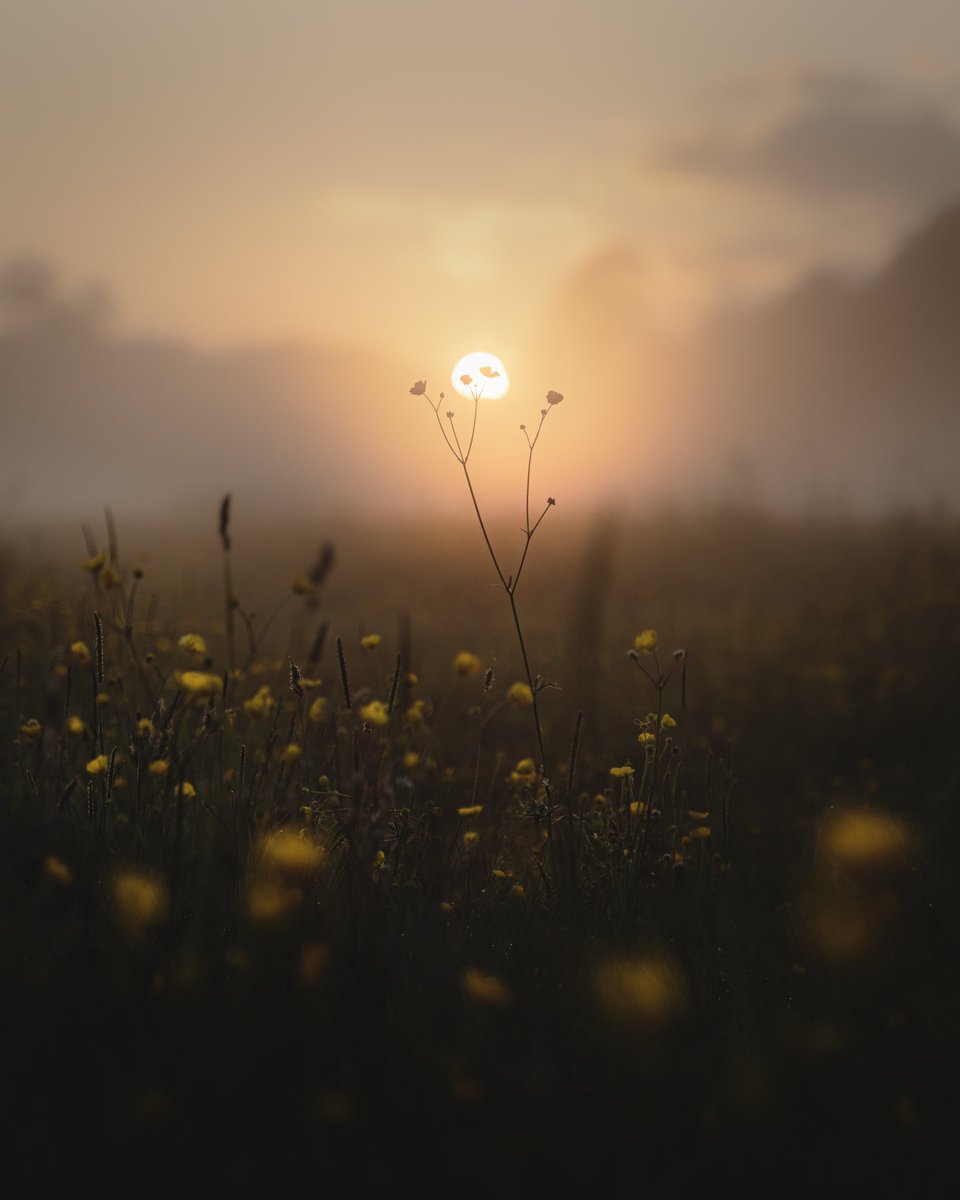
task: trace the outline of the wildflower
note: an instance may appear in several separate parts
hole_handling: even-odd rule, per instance
[[[261,844],[261,852],[264,864],[284,875],[293,876],[308,876],[316,871],[322,863],[324,856],[322,848],[312,841],[292,830],[283,829],[264,839]]]
[[[507,697],[510,703],[516,707],[530,707],[533,703],[533,693],[530,687],[527,683],[518,681],[512,684],[508,690]]]
[[[86,764],[86,770],[88,774],[93,775],[101,774],[107,771],[109,764],[109,760],[105,754],[100,754]]]
[[[685,1011],[688,998],[687,983],[677,968],[666,960],[654,958],[614,958],[598,965],[593,974],[593,989],[595,1002],[604,1015],[620,1026],[646,1027],[664,1024],[675,1019]]]
[[[413,672],[407,672],[404,678],[406,683],[411,686],[415,686],[419,681],[418,675]]]
[[[411,770],[419,766],[420,760],[419,754],[413,751],[409,751],[404,754],[402,761],[403,767],[407,770]]]
[[[381,635],[373,633],[375,634],[368,634],[361,638],[361,645],[366,649],[373,649],[379,646],[382,640]]]
[[[471,830],[466,832],[463,837],[463,843],[466,848],[470,848],[476,845],[479,840],[479,833]]]
[[[196,797],[196,790],[193,784],[187,780],[182,783],[177,785],[174,789],[174,795],[178,797],[182,797],[186,799],[191,799]]]
[[[67,718],[66,725],[67,732],[74,734],[81,734],[84,730],[84,724],[82,720],[79,716],[73,715]]]
[[[621,766],[613,767],[609,769],[609,773],[612,777],[619,778],[629,777],[634,774],[634,767],[628,763]]]
[[[280,761],[285,764],[292,764],[298,761],[302,755],[302,748],[296,743],[290,742],[282,751],[280,755]]]
[[[245,701],[243,705],[244,710],[248,715],[256,717],[267,717],[276,704],[270,685],[262,685],[257,691],[253,697]]]
[[[23,738],[28,741],[32,741],[36,739],[42,731],[41,723],[36,718],[30,718],[27,722],[20,726],[20,732]]]
[[[322,680],[318,678],[310,678],[301,676],[299,680],[301,688],[305,691],[310,690],[314,690],[322,686]]]
[[[458,817],[467,817],[480,814],[483,810],[483,805],[475,804],[458,808]]]
[[[560,403],[563,399],[563,395],[555,390],[549,390],[546,396],[547,403],[552,406]]]
[[[106,563],[106,551],[101,551],[81,563],[83,569],[95,574],[100,572]]]
[[[479,368],[480,373],[486,378],[490,379],[499,377],[500,372],[488,365],[484,365]]]
[[[122,581],[119,572],[111,565],[107,565],[101,571],[99,577],[100,582],[104,589],[108,589],[120,586]]]
[[[207,647],[204,638],[198,634],[189,633],[180,637],[178,641],[178,647],[186,652],[199,656],[205,655],[207,651]]]
[[[687,816],[691,821],[698,822],[703,822],[709,819],[709,812],[707,811],[687,810]]]
[[[167,910],[168,902],[167,889],[161,880],[139,872],[128,871],[117,876],[113,885],[113,897],[117,919],[131,932],[138,932],[162,919]]]
[[[711,830],[709,826],[705,825],[700,825],[690,830],[689,836],[696,840],[705,840],[710,838],[711,834]]]
[[[154,731],[154,726],[153,721],[149,718],[140,718],[137,723],[137,729],[140,734],[146,736],[152,735]]]
[[[652,653],[657,649],[658,643],[658,635],[656,630],[648,629],[637,635],[634,641],[634,646],[637,651],[647,653]]]
[[[292,592],[296,595],[303,596],[309,595],[316,591],[316,587],[304,573],[300,572],[294,578],[291,585]]]
[[[509,891],[512,898],[519,899],[523,899],[526,895],[524,887],[521,883],[514,883]]]
[[[466,998],[481,1005],[497,1008],[508,1008],[513,1002],[512,993],[505,983],[497,976],[485,974],[477,968],[472,966],[465,969],[461,977],[461,986]]]
[[[98,692],[95,697],[95,704],[98,706],[103,706],[110,703],[110,695],[106,692]]]
[[[453,669],[456,674],[460,676],[471,676],[479,672],[481,664],[480,660],[478,656],[468,651],[461,651],[455,657],[453,661]]]
[[[169,768],[169,761],[162,759],[156,759],[151,762],[148,767],[148,772],[155,777],[160,778],[167,776]]]
[[[409,389],[411,394],[417,396],[424,395],[426,392],[426,380],[419,380]]]
[[[405,713],[405,722],[409,725],[417,725],[421,724],[428,713],[428,706],[426,701],[419,699],[409,706]]]
[[[223,683],[221,677],[215,674],[196,671],[177,671],[175,675],[175,680],[179,688],[191,698],[200,698],[212,696],[222,691]]]
[[[832,818],[824,830],[824,846],[831,863],[836,867],[856,872],[882,871],[900,865],[908,856],[912,841],[912,834],[905,822],[894,816],[878,812],[848,811]]]
[[[648,746],[653,746],[656,741],[656,735],[648,731],[639,733],[638,737],[638,741],[641,745]]]
[[[303,946],[300,956],[300,978],[305,984],[314,985],[319,981],[326,968],[330,958],[330,947],[322,942],[311,942]]]
[[[646,804],[641,801],[632,801],[629,806],[630,812],[633,815],[642,815],[646,810]]]
[[[665,713],[662,717],[660,723],[663,728],[675,728],[677,724],[676,720],[669,714]]]
[[[63,886],[69,886],[73,881],[74,876],[71,868],[54,855],[47,855],[44,860],[44,873],[47,878]]]
[[[386,705],[381,701],[377,700],[373,700],[359,709],[361,719],[368,725],[384,726],[388,723],[389,715]]]
[[[79,640],[71,644],[70,651],[75,661],[81,665],[88,665],[92,662],[91,653],[89,647],[84,641]]]
[[[248,898],[248,913],[252,922],[259,924],[270,924],[281,920],[301,902],[302,895],[299,889],[287,887],[272,881],[259,881],[252,886]]]
[[[327,698],[323,697],[317,697],[311,704],[308,713],[310,720],[318,724],[322,723],[327,718],[328,708]]]

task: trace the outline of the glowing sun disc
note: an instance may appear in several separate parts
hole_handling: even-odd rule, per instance
[[[509,378],[502,362],[497,356],[484,352],[475,351],[464,356],[458,361],[451,374],[451,382],[457,393],[463,397],[472,399],[478,390],[482,399],[500,399],[509,392]],[[469,377],[470,383],[463,383],[463,376]]]

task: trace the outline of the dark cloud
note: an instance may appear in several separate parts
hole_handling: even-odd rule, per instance
[[[742,184],[759,184],[796,194],[823,197],[869,195],[929,204],[960,191],[960,126],[932,105],[885,92],[878,86],[857,77],[807,76],[799,92],[803,98],[801,106],[759,135],[749,139],[717,129],[675,140],[663,149],[660,162],[672,169],[711,176]]]

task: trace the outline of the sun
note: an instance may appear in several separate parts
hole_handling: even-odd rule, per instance
[[[474,351],[464,356],[458,361],[451,374],[451,382],[457,393],[466,398],[472,399],[478,394],[484,399],[501,399],[509,392],[509,377],[501,360],[495,355],[486,352]],[[470,382],[464,382],[464,377],[468,377]]]

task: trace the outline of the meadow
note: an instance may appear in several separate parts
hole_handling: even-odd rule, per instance
[[[450,521],[288,522],[280,530],[222,509],[153,528],[111,520],[84,535],[71,521],[30,540],[10,533],[0,554],[0,871],[7,1129],[37,1172],[141,1187],[220,1184],[260,1195],[287,1182],[456,1195],[576,1186],[671,1195],[728,1182],[756,1191],[870,1186],[875,1195],[947,1195],[955,1173],[958,958],[957,890],[960,646],[960,522],[944,513],[789,517],[728,503],[695,511],[550,519],[530,554],[521,602],[542,727],[542,764],[517,640],[476,524]],[[516,526],[492,524],[494,545],[516,545]]]

